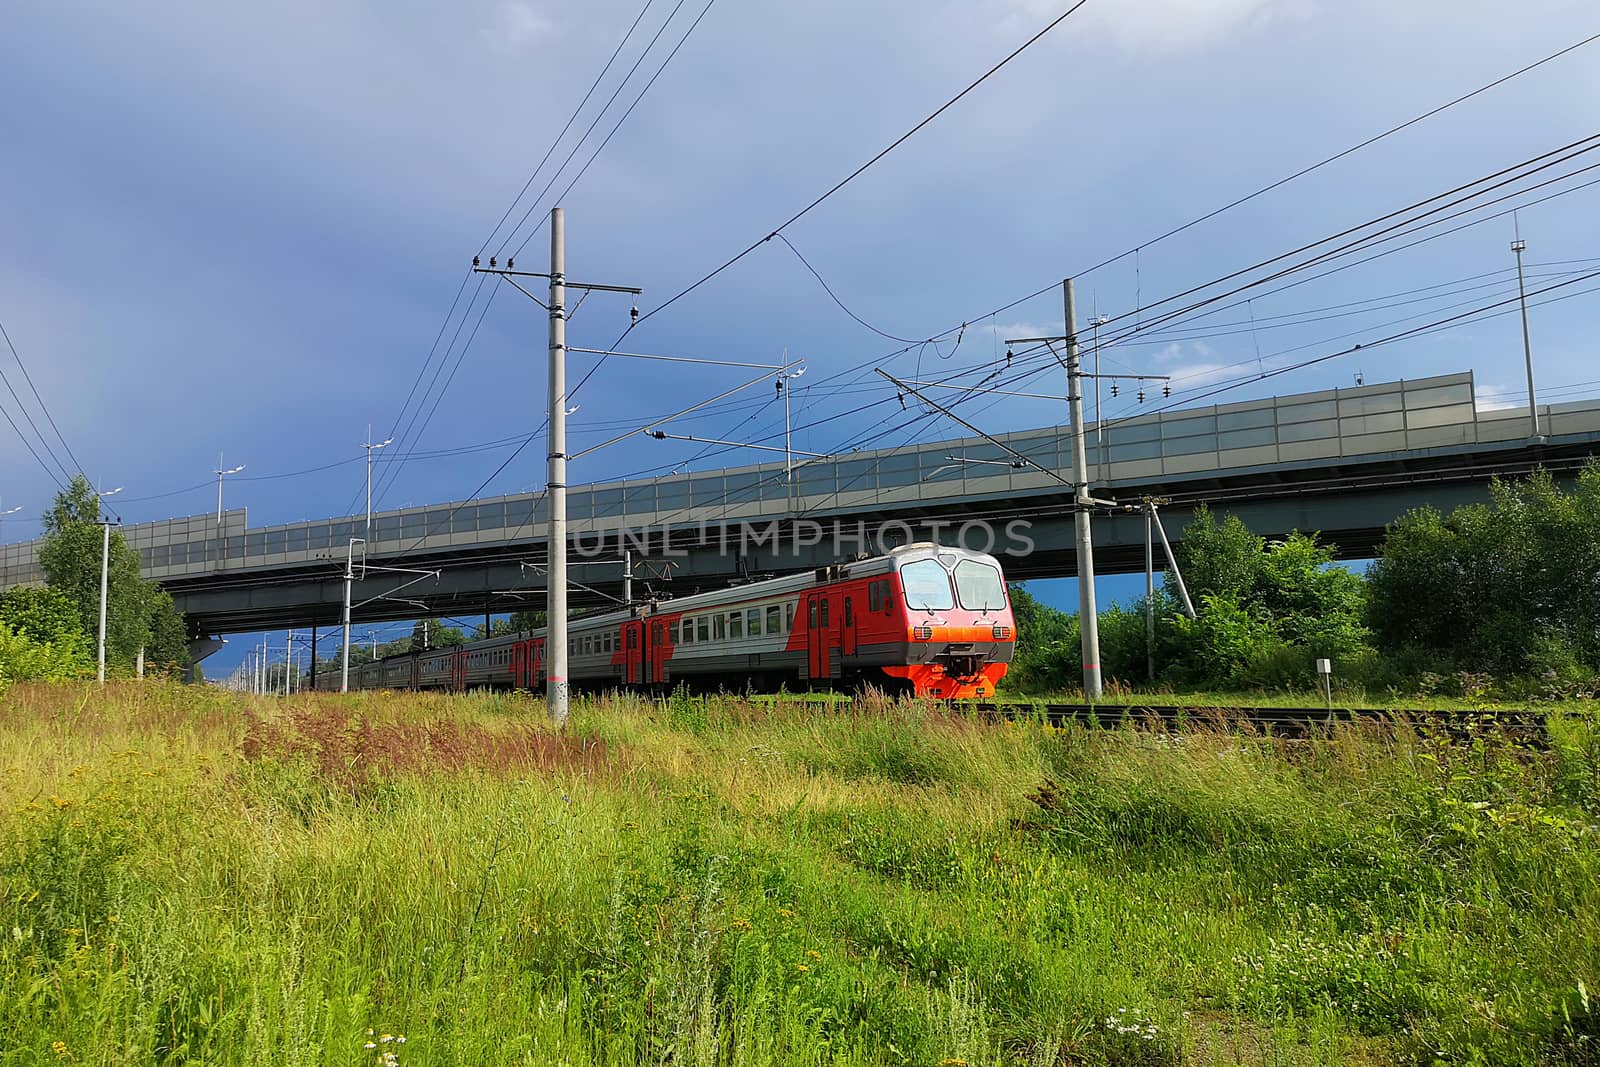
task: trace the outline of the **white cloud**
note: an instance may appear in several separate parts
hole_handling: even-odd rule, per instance
[[[1475,390],[1474,400],[1476,409],[1481,412],[1508,410],[1526,407],[1526,394],[1512,387],[1492,385],[1480,385]]]
[[[1283,20],[1303,20],[1316,12],[1316,0],[1113,0],[1088,5],[1076,19],[1079,40],[1110,39],[1124,50],[1172,52],[1208,46],[1224,38],[1250,32]],[[1060,6],[1052,0],[1007,0],[1014,13],[1034,20],[1059,13]]]
[[[495,8],[492,17],[492,26],[484,31],[493,45],[506,51],[517,51],[548,37],[554,28],[553,20],[522,0],[505,0]]]

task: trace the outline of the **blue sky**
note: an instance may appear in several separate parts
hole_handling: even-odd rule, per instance
[[[470,261],[634,17],[638,3],[468,0],[458,4],[22,4],[10,11],[1,45],[0,316],[73,450],[101,485],[126,485],[120,510],[127,521],[210,511],[218,451],[253,478],[338,463],[304,477],[231,481],[227,496],[258,524],[343,513],[359,504],[361,440],[392,428]],[[1582,0],[1529,0],[1514,13],[1484,1],[1092,0],[1054,33],[786,233],[853,311],[888,333],[919,338],[980,315],[1600,29]],[[719,2],[566,200],[570,275],[644,287],[643,312],[771,229],[1025,39],[1062,8],[1039,1],[742,5]],[[1595,132],[1600,115],[1600,42],[1079,282],[1080,299],[1111,315]],[[811,385],[899,348],[844,316],[789,251],[774,241],[632,334],[629,348],[730,359],[805,358],[794,418],[801,427],[884,395]],[[544,324],[539,308],[513,293],[497,296],[417,447],[445,451],[530,433],[544,417]],[[1229,399],[1472,368],[1486,400],[1516,402],[1521,380],[1520,332],[1510,316],[1236,390]],[[1257,321],[1506,269],[1510,219],[1489,223],[1252,304]],[[727,388],[728,372],[610,362],[576,398],[575,448]],[[1122,350],[1123,366],[1178,375],[1193,392],[1228,364],[1372,327],[1406,310]],[[1533,327],[1541,384],[1593,396],[1599,376],[1589,337],[1597,294],[1537,308]],[[1529,208],[1520,218],[1530,264],[1600,257],[1600,186]],[[501,447],[381,469],[380,507],[458,499],[474,490],[507,456]],[[8,540],[30,536],[56,485],[0,424],[0,500],[27,508],[4,526]],[[992,357],[996,334],[1059,329],[1060,299],[1054,293],[970,326],[954,362]],[[575,483],[680,464],[696,446],[640,441],[575,464]],[[751,440],[782,430],[765,390],[679,430]],[[603,348],[626,326],[627,298],[596,296],[574,319],[570,343]],[[797,432],[795,447],[828,452],[880,424],[881,408]],[[975,416],[990,431],[1059,422],[1052,404],[1017,400]],[[542,446],[529,447],[485,492],[542,487]],[[898,357],[890,369],[947,366],[932,348]],[[688,0],[662,39],[674,42],[702,3]],[[536,270],[548,247],[540,230],[519,261]],[[672,8],[663,0],[647,11],[640,33],[650,34]],[[902,437],[954,435],[954,427],[928,424]],[[755,456],[707,456],[698,466],[734,465]],[[623,52],[614,79],[634,61],[642,35]],[[624,102],[665,51],[647,57]]]

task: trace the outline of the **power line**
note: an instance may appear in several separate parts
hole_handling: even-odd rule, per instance
[[[709,11],[715,0],[708,0],[701,12],[691,24],[665,59],[646,83],[638,94],[607,135],[586,161],[582,167],[567,185],[556,199],[557,204],[564,200],[567,196],[587,172],[598,156],[602,152],[629,117],[667,67],[675,57]],[[548,217],[548,212],[540,217],[539,221],[519,245],[514,255],[520,255],[522,251],[543,226]],[[578,146],[574,145],[573,155],[577,150]],[[663,24],[661,30],[665,30],[667,24]],[[527,215],[526,213],[522,221],[526,221]],[[650,48],[656,42],[652,40]],[[650,47],[646,47],[646,55],[648,52]],[[669,16],[668,23],[670,23],[672,16]],[[566,161],[570,162],[571,154]],[[566,162],[561,169],[565,170]],[[680,0],[679,8],[684,0]],[[676,7],[672,15],[676,15]],[[596,116],[597,123],[600,116]],[[532,212],[532,205],[528,211]],[[555,181],[553,176],[551,184]],[[643,60],[644,54],[639,59]],[[619,92],[623,86],[619,86]],[[502,244],[502,250],[506,247]],[[629,75],[631,79],[632,70]],[[605,114],[603,109],[601,115]]]
[[[379,499],[392,486],[400,471],[411,458],[416,449],[415,443],[421,439],[460,368],[499,290],[495,287],[491,289],[488,299],[484,301],[482,308],[443,385],[435,396],[434,401],[412,439],[413,443],[404,456],[386,466],[385,473],[385,484],[378,494]]]
[[[1076,0],[1068,9],[1048,23],[1001,60],[911,128],[772,230],[702,277],[664,302],[643,315],[625,331],[624,336],[639,324],[669,307],[719,275],[834,195],[969,94],[1081,8],[1088,0]]]
[[[845,305],[820,274],[784,234],[775,234],[801,262],[817,281],[826,293],[845,314],[862,326],[874,333],[891,341],[913,344],[921,343],[919,341],[890,334],[867,322]]]
[[[21,431],[9,413],[0,405],[0,414],[12,428],[29,452],[44,471],[49,479],[60,489],[65,490],[66,487],[41,457],[30,441]]]
[[[56,454],[45,437],[39,430],[26,406],[20,398],[3,370],[0,370],[0,384],[4,384],[26,422],[33,431],[40,446],[64,477],[70,481],[72,475]],[[24,436],[24,441],[37,460],[39,455]],[[18,433],[19,437],[23,436],[8,414],[7,420]],[[57,479],[57,485],[63,484]],[[51,479],[56,480],[53,473]]]
[[[0,322],[0,334],[4,339],[25,379],[29,389],[55,435],[77,470],[82,471],[82,465],[70,448],[60,431],[49,409],[38,392],[24,363],[2,322]]]
[[[1600,148],[1600,132],[1588,136],[1333,234],[1176,293],[1141,309],[1145,311],[1179,300],[1385,223],[1391,223],[1388,227],[1356,238],[1344,245],[1319,253],[1310,259],[1224,293],[1137,323],[1125,329],[1124,336],[1147,331],[1199,308],[1346,254],[1404,227],[1416,224],[1429,216],[1467,202]],[[1416,218],[1399,219],[1430,204],[1436,205]],[[1113,317],[1113,321],[1130,317],[1132,312]],[[1567,174],[1549,181],[1560,181],[1573,175]],[[1491,182],[1486,188],[1468,191]],[[1455,201],[1446,199],[1463,193]]]
[[[460,336],[461,324],[458,324],[455,333],[452,337],[450,344],[440,362],[439,367],[435,370],[432,378],[423,394],[423,399],[418,402],[417,411],[412,414],[411,419],[403,433],[399,431],[400,423],[404,418],[418,387],[427,373],[428,367],[432,364],[434,356],[438,349],[438,345],[454,319],[456,309],[459,305],[460,298],[464,291],[467,281],[473,275],[470,269],[464,273],[461,285],[460,285],[444,320],[441,325],[427,358],[415,377],[408,395],[399,412],[391,429],[389,436],[403,442],[410,434],[410,427],[415,424],[416,419],[421,410],[422,404],[426,403],[426,399],[436,382],[445,362],[449,360],[449,353],[454,348],[456,341]],[[581,112],[583,108],[614,62],[617,56],[625,45],[652,4],[653,0],[648,0],[623,39],[591,86],[589,91],[574,111],[563,130],[552,143],[545,156],[528,180],[523,189],[509,206],[484,243],[485,248],[493,239],[527,191],[538,174],[558,146],[568,130]],[[463,314],[461,321],[462,325],[471,314],[472,308],[476,303],[481,290],[484,279],[480,277],[478,287],[475,291],[467,309]],[[390,467],[394,465],[398,456],[385,456],[380,458],[385,476],[390,474]],[[565,162],[562,167],[558,169],[551,179],[552,183],[565,167]],[[641,62],[644,55],[648,53],[653,45],[653,39],[651,45],[647,45],[645,50],[640,57]],[[574,152],[588,135],[587,130],[584,137],[580,139],[574,147]],[[392,482],[392,477],[388,477],[388,483],[379,492],[385,491]],[[605,112],[606,108],[602,108],[596,118],[596,123]],[[356,498],[352,498],[352,503],[347,511],[354,509],[354,502]],[[623,83],[618,88],[618,93],[628,79],[624,78]],[[671,14],[666,22],[671,22]],[[667,23],[663,23],[663,30]],[[639,63],[635,62],[635,69]],[[518,227],[522,224],[519,220]],[[684,0],[680,0],[680,6]],[[548,191],[548,183],[545,191]],[[514,228],[512,234],[516,233]],[[543,197],[543,192],[539,195]],[[403,464],[403,459],[399,461]],[[590,128],[592,131],[593,123]]]
[[[456,322],[454,331],[446,348],[403,430],[396,433],[393,429],[389,435],[396,441],[396,452],[410,440],[412,429],[434,389],[460,338],[467,321],[476,307],[486,280],[484,276],[479,276],[477,285],[462,316]],[[396,457],[387,452],[379,456],[377,463],[380,481],[386,478]],[[346,511],[353,511],[362,491],[358,489]],[[461,355],[466,354],[463,348]],[[445,325],[450,324],[448,318]]]
[[[563,162],[550,177],[545,186],[529,205],[527,209],[496,250],[496,256],[503,256],[506,249],[537,208],[542,200],[569,165],[578,152],[611,107],[626,86],[676,17],[686,0],[678,0],[678,1],[652,37],[606,102],[595,115],[588,127],[572,146]],[[518,246],[512,257],[519,255],[527,243],[543,224],[545,218],[541,217],[540,221]],[[653,77],[645,87],[646,92],[655,79]],[[557,202],[564,198],[565,193],[562,197],[558,197]],[[587,170],[587,163],[582,170]],[[608,134],[606,142],[611,138]],[[704,11],[700,17],[704,18]],[[631,113],[632,107],[627,110]],[[571,185],[566,188],[570,191]],[[616,133],[614,127],[612,134]],[[642,99],[643,92],[639,95]],[[593,161],[592,155],[589,162]],[[582,176],[581,170],[578,177]],[[697,19],[695,25],[700,21]],[[694,30],[692,25],[690,31]],[[601,146],[603,149],[605,141]],[[637,98],[634,103],[638,103]]]
[[[639,13],[583,97],[526,181],[524,185],[480,247],[479,253],[480,257],[525,195],[602,81],[653,4],[655,0],[646,0]]]
[[[1363,149],[1566,55],[1600,39],[1600,34],[1594,34],[1402,122],[1357,144],[1326,157],[1311,165],[1259,188],[1224,205],[1083,269],[1073,272],[1071,276],[1080,278],[1166,240]],[[977,322],[999,315],[1056,289],[1060,281],[1053,281],[1043,287],[982,314],[970,316],[965,322]],[[871,368],[904,353],[906,348],[884,355],[862,372],[870,373]],[[961,328],[959,323],[932,335],[931,340],[945,337]]]
[[[1292,364],[1268,370],[1183,399],[1181,404],[1192,404],[1245,385],[1252,384],[1344,356],[1460,325],[1489,311],[1518,303],[1522,297],[1513,296],[1370,341],[1360,343]],[[1600,271],[1592,272],[1527,293],[1528,297],[1538,296],[1600,277]],[[1163,413],[1180,405],[1175,403],[1106,423],[1106,428],[1110,429],[1139,417]]]

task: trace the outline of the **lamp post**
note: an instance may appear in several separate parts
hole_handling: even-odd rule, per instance
[[[365,532],[366,538],[370,543],[371,535],[372,502],[371,494],[372,453],[385,447],[393,442],[392,436],[379,443],[371,443],[371,428],[368,424],[367,440],[363,444],[366,451],[366,515]]]
[[[1535,382],[1531,348],[1531,341],[1523,269],[1523,254],[1527,243],[1519,237],[1511,243],[1511,249],[1516,256],[1522,329],[1528,389],[1528,404],[1532,437],[1536,438],[1540,436],[1536,397]]]
[[[230,469],[223,469],[223,454],[219,451],[219,467],[212,472],[217,475],[217,517],[216,521],[218,542],[217,557],[218,563],[222,562],[225,556],[225,541],[222,535],[223,515],[223,481],[226,476],[241,472],[246,466],[242,464]]]

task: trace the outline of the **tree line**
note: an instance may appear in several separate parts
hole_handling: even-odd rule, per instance
[[[44,535],[37,554],[47,582],[44,587],[15,587],[0,595],[0,689],[15,679],[84,677],[95,673],[99,623],[103,538],[100,497],[81,473],[57,497],[44,518]],[[146,673],[176,673],[189,666],[187,626],[168,593],[141,577],[138,555],[127,543],[120,530],[111,527],[107,560],[106,660],[108,675],[131,676],[142,654]]]
[[[1566,489],[1547,472],[1491,484],[1490,501],[1443,513],[1431,507],[1415,508],[1388,527],[1374,563],[1362,574],[1334,562],[1336,547],[1307,532],[1269,541],[1252,533],[1239,518],[1198,510],[1174,550],[1197,612],[1193,620],[1181,611],[1171,575],[1155,593],[1154,679],[1148,674],[1145,601],[1100,612],[1102,674],[1126,685],[1230,690],[1311,688],[1316,682],[1315,659],[1331,659],[1337,679],[1366,687],[1463,694],[1493,688],[1517,695],[1589,693],[1600,687],[1600,463],[1590,463]],[[1011,684],[1025,690],[1046,691],[1081,687],[1078,618],[1040,603],[1023,588],[1012,588],[1019,646]]]

